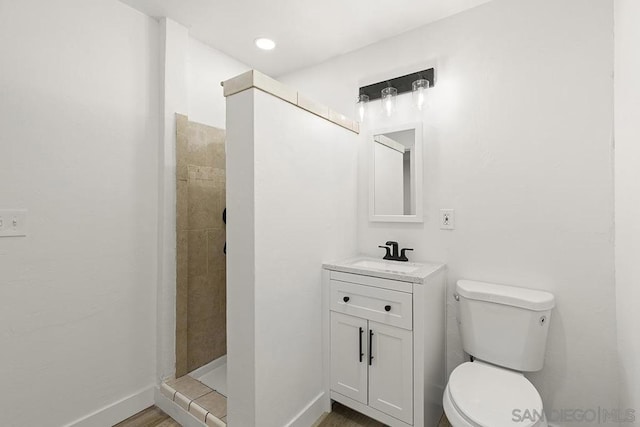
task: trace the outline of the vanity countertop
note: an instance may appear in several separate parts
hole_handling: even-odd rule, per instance
[[[357,256],[340,261],[323,263],[323,267],[328,270],[362,275],[413,283],[424,283],[426,278],[440,270],[446,268],[445,264],[437,263],[422,263],[391,261],[365,256]]]

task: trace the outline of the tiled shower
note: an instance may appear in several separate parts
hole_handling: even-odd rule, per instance
[[[180,377],[217,359],[226,354],[226,263],[224,250],[225,244],[225,224],[223,220],[223,212],[225,208],[225,130],[189,121],[186,116],[176,115],[177,141],[177,262],[176,317],[176,377]]]

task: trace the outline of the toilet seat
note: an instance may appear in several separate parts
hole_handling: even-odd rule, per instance
[[[450,422],[455,427],[547,427],[546,421],[541,419],[543,408],[540,396],[536,389],[521,373],[491,365],[478,361],[465,363],[459,366],[452,372],[445,393],[443,401],[445,409]]]

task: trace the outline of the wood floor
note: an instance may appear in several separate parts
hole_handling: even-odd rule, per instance
[[[125,420],[113,427],[180,427],[182,426],[157,407],[153,406]]]
[[[348,408],[338,403],[333,403],[332,412],[324,417],[315,427],[385,427],[383,424]],[[141,412],[118,424],[113,427],[182,427],[179,424],[158,408],[154,406]],[[445,427],[451,425],[443,418],[440,423],[440,427]]]
[[[318,424],[314,427],[384,427],[384,424],[371,419],[338,403],[334,403],[333,408],[333,412],[329,414]],[[115,427],[182,427],[176,422],[160,409],[154,406],[143,411],[116,425]]]
[[[383,427],[385,425],[362,414],[344,406],[334,401],[332,408],[332,412],[327,415],[319,424],[316,424],[316,427]]]
[[[324,417],[320,422],[314,425],[314,427],[384,427],[385,425],[364,415],[342,405],[334,401],[332,408],[332,412]],[[438,426],[439,427],[451,427],[444,414]]]

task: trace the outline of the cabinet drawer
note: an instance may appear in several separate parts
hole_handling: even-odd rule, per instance
[[[331,298],[330,309],[333,311],[368,319],[378,322],[412,330],[412,294],[396,291],[338,281],[331,280]]]

